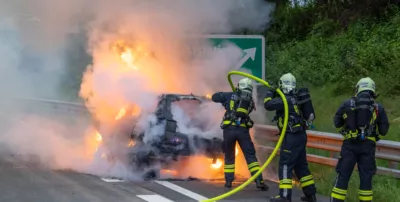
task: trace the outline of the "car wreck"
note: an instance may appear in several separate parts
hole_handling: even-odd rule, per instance
[[[205,137],[198,134],[188,134],[179,130],[179,123],[172,111],[174,104],[181,103],[189,103],[190,106],[200,105],[212,101],[205,96],[196,96],[192,94],[187,95],[183,94],[163,94],[158,97],[158,101],[155,110],[151,115],[155,118],[151,120],[146,120],[149,128],[158,128],[156,134],[147,134],[152,136],[151,140],[146,139],[146,131],[137,128],[138,123],[136,119],[132,119],[128,117],[125,120],[121,119],[114,132],[117,130],[125,136],[129,136],[129,141],[133,143],[129,150],[129,160],[134,172],[142,173],[143,178],[147,180],[160,178],[160,174],[161,170],[173,169],[171,167],[180,161],[185,161],[185,158],[196,156],[203,156],[211,160],[210,165],[217,163],[218,159],[222,164],[223,154],[223,139],[217,135],[213,137]],[[203,128],[205,124],[200,121],[194,121],[192,119],[190,124],[197,128]],[[197,113],[194,112],[194,119]]]

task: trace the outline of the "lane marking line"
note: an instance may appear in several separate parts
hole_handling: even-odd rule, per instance
[[[158,195],[135,195],[138,197],[146,201],[151,202],[174,202],[162,196]]]
[[[112,178],[100,178],[104,181],[109,182],[124,182],[124,180]]]
[[[157,180],[153,181],[172,190],[189,197],[198,201],[206,200],[209,199],[205,197],[189,190],[174,184],[167,181],[160,181]]]

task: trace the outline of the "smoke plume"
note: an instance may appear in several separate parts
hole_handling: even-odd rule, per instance
[[[77,66],[70,63],[67,55],[71,34],[77,33],[87,39],[84,45],[92,60],[74,75],[66,78],[72,82],[83,75],[78,94],[88,107],[92,107],[91,114],[102,126],[101,132],[102,142],[111,141],[116,134],[123,133],[115,131],[115,115],[122,109],[134,107],[144,114],[139,121],[139,127],[148,137],[161,132],[149,129],[147,124],[157,101],[157,96],[163,93],[175,93],[204,95],[218,91],[231,91],[225,77],[241,56],[242,51],[233,44],[224,44],[223,48],[215,49],[206,39],[196,36],[210,34],[227,34],[247,29],[261,32],[267,28],[273,6],[263,0],[176,0],[172,1],[158,0],[120,0],[116,1],[100,0],[94,1],[90,0],[50,1],[41,0],[29,2],[15,0],[4,4],[0,10],[0,52],[3,57],[0,67],[0,89],[5,97],[34,97],[56,99],[61,99],[74,90],[60,91],[60,81]],[[75,130],[71,132],[71,125],[66,124],[59,112],[52,112],[40,117],[21,114],[16,118],[8,121],[8,128],[0,138],[0,143],[8,146],[12,152],[25,156],[36,155],[51,168],[67,168],[101,175],[129,173],[122,159],[118,166],[111,167],[101,161],[95,161],[93,140],[97,133],[89,127],[87,122],[74,125]],[[189,115],[181,106],[173,106],[173,113],[183,130],[190,134],[199,133],[206,137],[221,137],[220,120],[223,108],[216,104],[205,104],[200,106],[196,119],[208,126],[204,130],[185,121]],[[46,110],[31,103],[28,108],[37,108],[42,113]],[[8,109],[17,107],[8,103],[1,108]],[[75,119],[87,120],[87,117],[71,115]],[[117,138],[119,144],[125,140]],[[126,55],[127,47],[131,52]]]

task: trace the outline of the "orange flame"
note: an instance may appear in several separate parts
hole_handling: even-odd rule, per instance
[[[138,106],[134,106],[132,109],[132,111],[131,115],[134,116],[138,116],[141,112],[141,110]]]
[[[135,144],[135,143],[131,138],[127,146],[129,147],[133,147]]]
[[[97,152],[99,147],[101,143],[103,138],[102,139],[102,135],[98,132],[96,132],[96,147],[95,152]],[[107,158],[107,155],[104,153],[102,153],[101,156],[101,158]]]
[[[211,168],[216,169],[217,169],[221,168],[222,164],[222,160],[218,159],[217,159],[215,163],[211,164]]]
[[[96,132],[96,138],[97,142],[101,142],[102,141],[102,137],[100,133],[98,132]]]
[[[211,168],[216,169],[222,168],[221,167],[223,163],[221,159],[217,159],[216,162],[211,164]],[[235,156],[237,156],[239,152],[238,145],[236,145],[235,152]]]
[[[235,156],[237,156],[239,152],[238,145],[236,145],[235,150]]]
[[[125,108],[121,108],[118,113],[116,117],[114,118],[117,120],[121,119],[126,113],[126,109]]]
[[[134,64],[140,57],[141,56],[147,56],[150,54],[149,53],[144,51],[141,46],[136,46],[135,48],[129,47],[126,43],[122,41],[117,41],[112,47],[113,51],[117,53],[119,56],[122,62],[123,62],[130,68],[136,70],[140,69]]]
[[[95,152],[97,152],[99,147],[102,140],[102,135],[98,132],[96,132],[96,134],[95,141],[96,139],[95,148]]]
[[[179,173],[175,170],[162,169],[161,172],[163,174],[179,175],[177,174]]]

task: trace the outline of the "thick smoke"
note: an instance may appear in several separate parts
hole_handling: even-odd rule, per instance
[[[109,118],[121,108],[134,105],[139,107],[144,112],[152,112],[157,101],[157,96],[162,93],[178,93],[202,95],[221,90],[230,90],[226,80],[226,73],[234,67],[242,55],[242,51],[233,44],[225,44],[217,50],[206,40],[196,36],[207,34],[225,34],[242,29],[264,30],[268,24],[271,9],[271,5],[259,0],[235,1],[230,0],[212,1],[177,0],[169,1],[155,0],[151,1],[124,1],[119,4],[105,5],[100,4],[99,11],[107,10],[106,15],[102,12],[95,14],[95,20],[89,25],[89,42],[90,52],[93,57],[93,63],[85,73],[80,95],[87,100],[87,105],[97,107],[93,112],[101,122],[109,122]],[[195,117],[202,120],[192,121],[194,117],[188,117],[188,109],[184,110],[180,106],[172,105],[172,111],[174,117],[178,122],[178,130],[189,135],[201,135],[207,137],[222,137],[222,132],[219,126],[223,108],[218,105],[203,104],[194,108]],[[133,49],[134,62],[129,66],[121,60],[120,54],[111,48],[117,41],[121,41],[126,45]],[[163,127],[148,129],[142,125],[147,140],[157,136],[163,133]],[[192,123],[209,121],[202,128]]]
[[[245,29],[262,31],[267,28],[273,6],[262,0],[176,0],[172,1],[158,0],[128,0],[110,1],[106,0],[66,1],[57,0],[51,1],[40,0],[30,2],[20,1],[4,4],[0,10],[0,51],[2,55],[0,88],[6,97],[36,97],[58,99],[65,93],[59,90],[60,80],[68,68],[65,55],[68,34],[83,29],[87,38],[87,51],[93,58],[92,63],[84,73],[79,95],[86,101],[86,105],[94,108],[92,113],[105,127],[102,141],[111,139],[118,132],[113,132],[113,122],[118,111],[122,108],[136,106],[145,114],[153,112],[159,93],[178,93],[204,95],[217,91],[230,90],[226,78],[226,73],[232,69],[242,54],[241,50],[232,44],[227,44],[216,50],[205,40],[196,36],[207,34],[227,34]],[[91,138],[96,138],[95,131],[83,132],[86,128],[84,123],[78,126],[81,130],[77,130],[73,136],[69,132],[70,126],[54,118],[54,113],[51,118],[24,117],[23,123],[19,118],[10,122],[9,129],[0,142],[23,156],[36,155],[53,168],[68,168],[103,175],[109,173],[123,175],[124,166],[110,167],[99,162],[90,161],[94,158],[90,153]],[[222,135],[219,127],[220,119],[223,108],[217,104],[203,105],[197,117],[208,126],[200,133],[208,137]],[[121,41],[133,49],[133,66],[129,66],[121,60],[120,55],[112,48],[113,44]],[[188,114],[182,113],[182,108],[174,106],[173,112],[180,124],[186,124],[179,128],[193,134],[199,132],[199,127],[186,122]],[[142,117],[139,122],[147,136],[161,133],[145,127],[152,115]],[[80,137],[79,141],[70,137]],[[29,142],[32,146],[26,147]]]
[[[1,93],[0,118],[2,126],[0,136],[0,159],[8,158],[11,154],[23,161],[34,161],[39,160],[44,166],[52,168],[83,170],[87,165],[88,159],[92,158],[92,153],[82,145],[89,145],[88,136],[82,138],[89,123],[85,117],[72,117],[65,111],[57,111],[35,101],[17,102],[14,98],[24,98],[61,99],[64,93],[60,91],[60,81],[65,72],[70,67],[65,66],[65,52],[67,36],[74,26],[75,21],[74,17],[82,7],[79,1],[47,1],[43,0],[31,1],[13,0],[15,1],[1,1],[0,16],[0,52],[1,56],[0,69],[0,89]]]
[[[101,4],[97,8],[100,12],[95,14],[95,20],[90,24],[89,40],[90,52],[93,56],[93,64],[85,74],[81,89],[81,96],[88,100],[87,104],[91,106],[99,106],[95,112],[99,119],[106,119],[119,108],[133,104],[137,105],[144,111],[153,110],[158,95],[165,92],[176,93],[190,93],[202,95],[219,90],[230,90],[226,80],[226,73],[234,67],[242,53],[240,49],[231,44],[216,50],[205,40],[194,37],[201,34],[227,33],[245,28],[256,30],[264,30],[268,24],[271,6],[263,1],[257,0],[240,1],[236,0],[206,1],[183,0],[169,1],[154,0],[152,1],[122,1],[118,4],[108,5]],[[151,53],[146,57],[138,57],[135,63],[137,70],[127,68],[125,64],[121,63],[119,56],[109,47],[118,40],[122,40],[133,47]],[[102,11],[107,10],[105,15]]]

